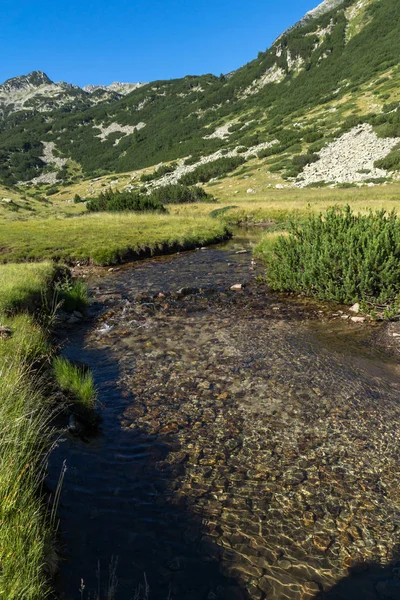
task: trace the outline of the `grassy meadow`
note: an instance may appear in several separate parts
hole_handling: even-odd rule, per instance
[[[115,264],[130,254],[139,255],[144,252],[153,253],[174,249],[183,249],[208,244],[223,238],[227,233],[226,227],[222,222],[206,217],[197,218],[168,215],[136,214],[118,214],[98,213],[65,220],[57,219],[30,220],[13,222],[12,226],[6,222],[0,223],[0,262],[17,262],[50,259],[72,263],[79,261],[92,262],[100,265]]]

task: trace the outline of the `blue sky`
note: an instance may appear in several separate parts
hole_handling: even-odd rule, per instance
[[[35,70],[43,70],[53,80],[63,80],[80,85],[92,84],[108,84],[115,80],[132,82],[181,77],[188,74],[226,73],[255,58],[259,51],[268,48],[277,36],[318,4],[318,0],[204,0],[200,2],[168,0],[1,0],[0,27],[0,40],[2,48],[0,63],[0,81]]]

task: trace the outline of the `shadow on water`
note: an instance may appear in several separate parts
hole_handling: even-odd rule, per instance
[[[212,599],[245,599],[250,597],[234,579],[224,576],[220,571],[221,549],[203,538],[202,521],[190,513],[182,502],[176,502],[173,495],[174,479],[183,469],[178,463],[159,471],[158,464],[171,450],[180,451],[174,443],[169,441],[168,436],[153,436],[139,429],[127,430],[121,427],[119,417],[125,408],[134,402],[135,398],[118,387],[119,367],[111,348],[105,349],[85,348],[85,331],[80,330],[69,341],[64,353],[68,358],[86,363],[93,370],[101,404],[102,427],[100,435],[87,442],[67,436],[52,454],[48,482],[54,488],[64,460],[67,466],[59,512],[62,562],[56,584],[60,600],[130,600],[174,598],[181,600]]]
[[[229,599],[274,600],[398,598],[395,567],[379,567],[397,558],[398,488],[398,440],[400,433],[399,376],[397,363],[384,361],[369,345],[362,327],[358,336],[350,323],[317,316],[321,313],[273,296],[250,282],[243,291],[229,291],[232,283],[245,283],[258,274],[245,243],[233,240],[224,247],[148,261],[106,275],[92,288],[103,312],[88,327],[75,332],[64,349],[67,356],[91,366],[98,386],[103,422],[101,434],[87,443],[68,436],[51,457],[50,483],[54,488],[65,457],[68,463],[60,510],[63,558],[57,587],[62,600],[128,600],[145,597],[144,577],[150,587],[150,599],[207,600]],[[364,567],[353,566],[360,556]],[[141,581],[142,593],[134,596]],[[329,318],[332,306],[324,308]]]
[[[381,565],[373,562],[369,562],[356,565],[349,569],[349,574],[341,580],[328,591],[324,592],[319,592],[314,598],[314,600],[391,600],[400,600],[400,562],[394,562],[388,565]]]

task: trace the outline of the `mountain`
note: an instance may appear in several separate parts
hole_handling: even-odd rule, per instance
[[[68,107],[75,110],[79,109],[83,110],[102,102],[115,101],[143,84],[120,83],[116,82],[108,86],[87,85],[83,88],[63,81],[54,82],[44,73],[40,71],[34,71],[28,74],[9,79],[0,85],[0,118],[6,119],[10,114],[21,111],[42,112],[50,112],[61,108]]]
[[[257,155],[263,168],[271,172],[279,172],[293,185],[319,184],[323,181],[345,183],[355,181],[367,182],[394,177],[400,168],[400,68],[400,6],[398,0],[326,0],[279,37],[272,46],[251,62],[226,76],[202,75],[139,85],[122,96],[120,85],[83,89],[52,83],[44,74],[36,73],[7,82],[0,87],[0,93],[13,97],[13,111],[5,111],[0,127],[0,179],[11,186],[22,181],[67,183],[79,173],[90,177],[130,171],[169,161],[186,159],[186,171],[193,171],[194,165],[240,154],[245,158]]]
[[[81,88],[86,92],[91,94],[99,90],[117,93],[121,95],[125,95],[146,84],[140,83],[135,84],[129,83],[114,82],[108,86],[96,85],[88,85]]]

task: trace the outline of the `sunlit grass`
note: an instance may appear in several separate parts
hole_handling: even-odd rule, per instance
[[[65,220],[51,219],[14,222],[11,227],[6,223],[0,223],[0,247],[7,249],[0,256],[1,262],[49,259],[72,261],[91,261],[97,264],[115,264],[130,253],[137,254],[147,251],[152,252],[186,248],[207,244],[222,238],[227,232],[225,225],[219,221],[209,218],[177,217],[173,215],[135,214],[117,214],[99,213]]]
[[[96,391],[93,376],[91,372],[73,364],[64,357],[56,357],[53,362],[53,369],[56,381],[62,391],[66,392],[71,394],[75,401],[82,405],[85,409],[93,409],[96,398]]]
[[[51,415],[50,401],[46,396],[40,384],[38,374],[32,371],[32,364],[48,353],[49,348],[45,333],[29,313],[13,314],[16,309],[24,310],[30,308],[44,290],[53,273],[53,268],[50,262],[38,265],[14,265],[0,266],[0,325],[7,328],[8,334],[0,338],[0,561],[0,597],[9,600],[42,600],[49,596],[49,573],[56,568],[56,554],[54,550],[51,519],[40,499],[40,491],[44,476],[46,456],[50,448],[53,435],[50,425]]]
[[[54,266],[49,260],[41,263],[29,264],[24,265],[12,264],[0,265],[0,311],[11,311],[23,308],[31,308],[34,302],[40,300],[54,274]]]

